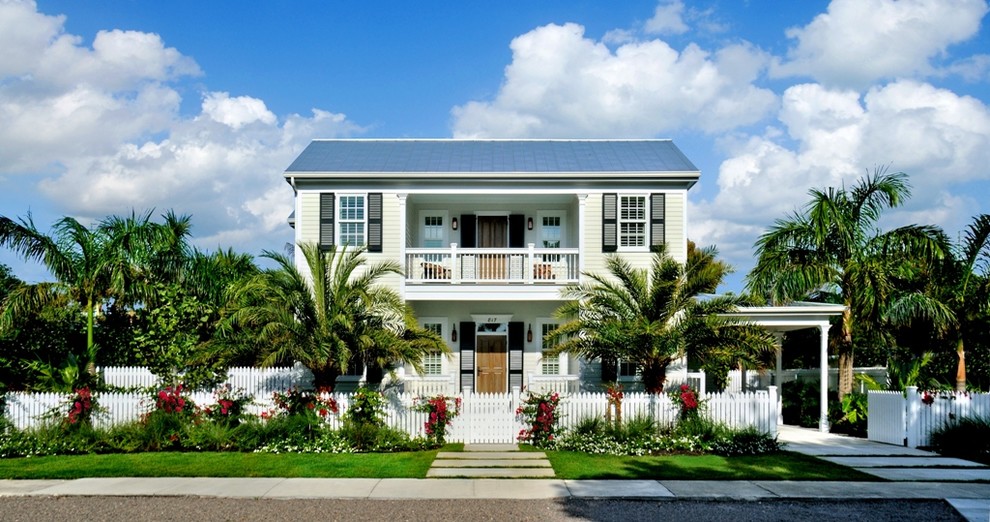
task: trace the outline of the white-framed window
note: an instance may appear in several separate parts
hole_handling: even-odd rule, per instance
[[[619,359],[618,364],[618,376],[630,378],[635,377],[641,374],[641,367],[636,363],[631,361]]]
[[[337,244],[350,247],[366,245],[367,214],[366,209],[366,195],[342,194],[337,197],[337,227],[338,235]]]
[[[618,200],[618,248],[628,250],[639,250],[646,249],[648,245],[648,212],[646,195],[619,195]]]
[[[443,375],[443,354],[439,351],[433,351],[423,356],[422,364],[423,366],[423,375],[432,376]],[[444,328],[445,320],[432,318],[421,321],[424,329],[432,332],[443,338],[444,334]]]
[[[541,361],[541,375],[561,375],[561,355],[557,355],[549,354],[543,343],[545,338],[548,333],[555,329],[558,325],[554,323],[540,323],[540,342],[543,347]]]
[[[564,217],[562,212],[538,212],[539,234],[540,232],[538,248],[563,248],[564,222]]]
[[[420,214],[420,230],[422,247],[427,248],[441,248],[447,245],[447,227],[448,223],[446,211],[422,211]]]

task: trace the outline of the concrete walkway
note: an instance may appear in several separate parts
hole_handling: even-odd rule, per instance
[[[790,426],[779,426],[778,431],[778,440],[786,443],[786,449],[856,469],[864,473],[897,483],[875,483],[883,487],[898,491],[906,487],[940,488],[942,496],[969,520],[990,521],[990,494],[983,497],[970,498],[959,495],[972,480],[990,482],[990,467],[960,459],[943,457],[939,454],[912,448],[874,442],[864,439],[843,436]]]
[[[427,474],[428,478],[552,478],[556,475],[544,452],[520,452],[517,444],[466,444],[463,452],[439,452]]]

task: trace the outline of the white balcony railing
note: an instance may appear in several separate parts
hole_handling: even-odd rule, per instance
[[[533,243],[526,248],[514,249],[459,248],[453,243],[450,248],[407,248],[405,267],[406,281],[412,283],[442,283],[446,284],[475,283],[569,284],[579,282],[579,249],[537,249]]]

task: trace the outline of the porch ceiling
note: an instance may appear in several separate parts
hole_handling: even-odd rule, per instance
[[[550,204],[569,203],[575,201],[576,197],[574,194],[501,194],[488,192],[484,194],[470,194],[456,193],[438,194],[434,193],[428,194],[410,194],[407,201],[411,204],[419,205],[430,204],[449,204],[454,203],[468,205],[476,205],[496,203],[501,201],[510,202],[515,205],[520,204]]]

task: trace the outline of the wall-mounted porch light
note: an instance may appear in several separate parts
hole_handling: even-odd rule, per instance
[[[527,334],[527,342],[532,342],[533,340],[533,333],[532,329],[531,324],[529,324]]]
[[[534,226],[534,221],[532,217],[529,217],[527,221],[527,226],[528,230],[533,230]]]
[[[458,228],[458,220],[455,216],[451,221],[451,225],[453,230],[457,230]]]
[[[456,324],[454,324],[452,330],[451,337],[451,341],[453,342],[457,342],[458,338],[458,336],[456,328]]]

